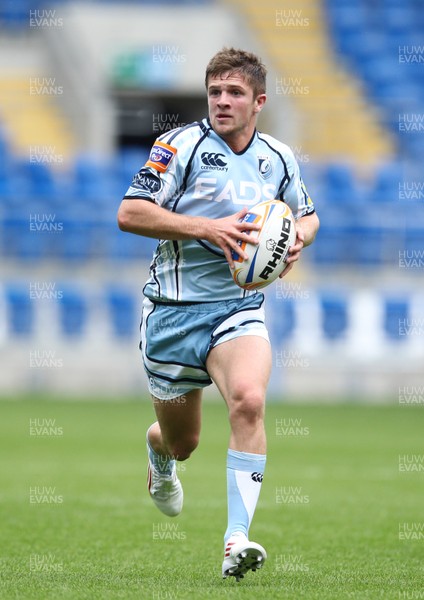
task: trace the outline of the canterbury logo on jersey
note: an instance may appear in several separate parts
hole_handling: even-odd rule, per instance
[[[228,168],[225,155],[222,153],[206,152],[201,153],[201,160],[203,164],[200,169],[216,170],[227,171]]]
[[[261,483],[263,480],[263,474],[258,472],[255,472],[251,473],[251,478],[253,481]]]

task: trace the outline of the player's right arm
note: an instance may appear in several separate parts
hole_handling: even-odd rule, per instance
[[[255,244],[257,240],[246,232],[246,224],[238,222],[247,212],[246,208],[228,217],[216,219],[179,214],[163,208],[154,202],[154,198],[123,198],[118,213],[118,226],[123,231],[153,238],[169,240],[201,239],[207,241],[222,249],[230,267],[235,266],[231,254],[233,250],[247,258],[247,254],[241,250],[236,241],[240,240]],[[259,225],[252,224],[252,229],[259,229]]]
[[[146,163],[134,177],[118,211],[118,225],[121,230],[143,236],[164,240],[176,240],[199,239],[208,241],[223,250],[225,256],[231,267],[235,266],[231,255],[233,250],[247,258],[246,253],[241,253],[237,241],[241,240],[250,243],[256,243],[256,239],[244,231],[246,226],[238,221],[246,215],[247,209],[225,218],[213,219],[182,214],[175,211],[175,201],[183,195],[191,156],[198,142],[198,136],[191,142],[190,136],[205,135],[197,127],[189,127],[167,137],[156,140]]]

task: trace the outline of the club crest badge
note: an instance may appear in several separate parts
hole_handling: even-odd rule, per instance
[[[269,157],[258,157],[259,165],[259,172],[263,179],[267,179],[271,176],[272,172],[272,165]]]

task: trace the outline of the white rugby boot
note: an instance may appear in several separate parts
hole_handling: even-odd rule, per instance
[[[174,464],[171,474],[167,475],[162,474],[157,471],[148,457],[148,470],[147,485],[149,493],[153,501],[159,510],[166,515],[171,517],[176,516],[181,512],[183,505],[183,491],[181,483],[176,474],[176,464]]]
[[[255,571],[262,567],[267,557],[265,549],[255,542],[250,542],[244,533],[240,532],[234,532],[227,541],[224,552],[224,559],[222,567],[222,575],[224,579],[231,576],[235,577],[237,582],[250,570]]]

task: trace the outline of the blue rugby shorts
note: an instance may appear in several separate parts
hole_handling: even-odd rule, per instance
[[[151,394],[161,400],[169,400],[181,396],[194,389],[206,387],[212,383],[206,368],[206,361],[209,351],[219,344],[235,338],[247,335],[255,335],[270,340],[264,321],[264,295],[259,293],[242,299],[201,303],[165,303],[153,302],[146,297],[143,303],[140,346],[144,365],[148,378],[148,386]]]

